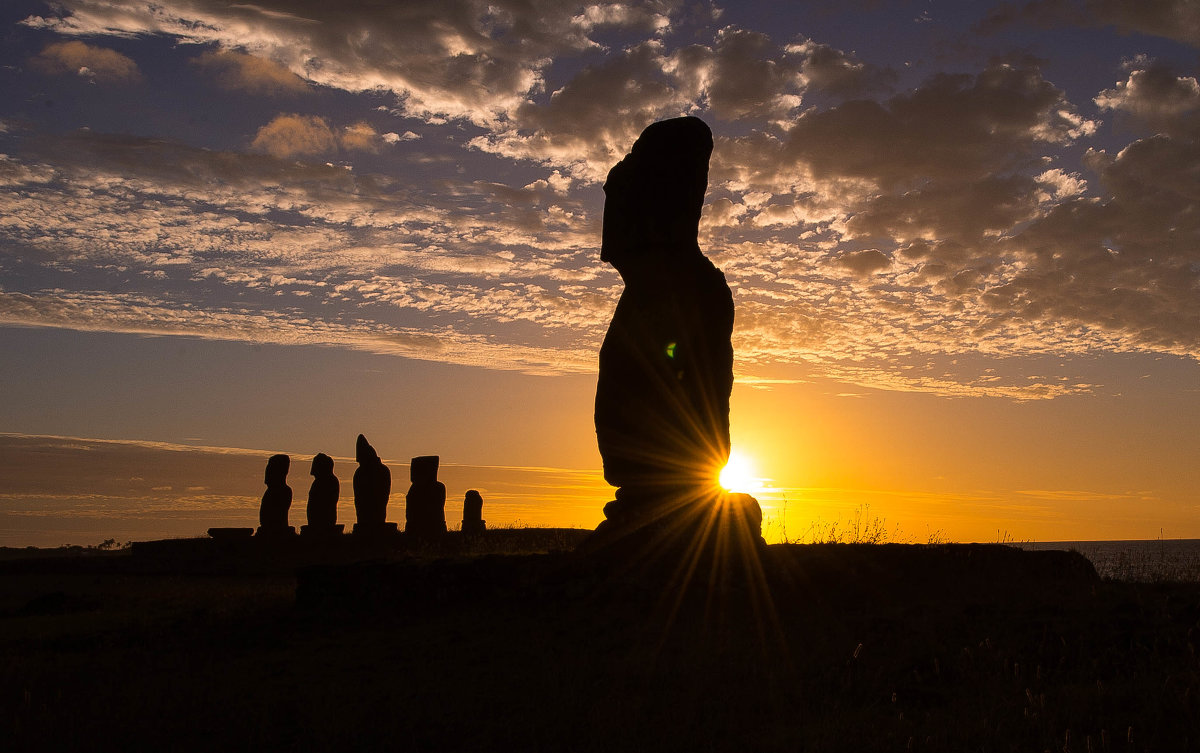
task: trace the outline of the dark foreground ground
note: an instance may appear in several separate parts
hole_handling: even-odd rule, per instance
[[[0,562],[0,750],[292,750],[737,751],[1200,751],[1200,585],[1102,583],[1078,555],[1021,551],[997,545],[780,545],[768,547],[748,577],[740,563],[715,581],[710,563],[657,576],[558,550],[574,546],[576,533],[528,531],[483,547],[404,553],[215,553],[194,542],[99,556]]]

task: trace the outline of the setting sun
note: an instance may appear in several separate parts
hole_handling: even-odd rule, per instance
[[[723,489],[733,492],[752,492],[763,488],[762,480],[754,476],[755,470],[749,458],[737,452],[732,452],[728,462],[719,474],[719,484]]]

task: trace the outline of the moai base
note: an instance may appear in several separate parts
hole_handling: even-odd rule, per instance
[[[242,542],[250,540],[254,536],[255,529],[251,527],[214,527],[207,530],[209,537],[217,541],[226,542]]]
[[[310,539],[334,539],[342,536],[345,528],[344,524],[336,524],[332,525],[316,526],[309,524],[301,527],[300,534],[303,538]]]
[[[355,524],[352,530],[352,535],[357,539],[368,541],[380,541],[391,540],[398,536],[398,524],[393,522],[372,523],[360,522]]]

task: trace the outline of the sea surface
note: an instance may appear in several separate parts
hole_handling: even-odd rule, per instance
[[[1154,539],[1150,540],[1044,542],[1022,542],[1013,544],[1026,550],[1077,550],[1091,561],[1101,577],[1124,581],[1147,582],[1179,581],[1200,582],[1200,539]]]

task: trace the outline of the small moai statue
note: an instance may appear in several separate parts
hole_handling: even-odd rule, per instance
[[[285,483],[290,466],[290,457],[285,454],[276,454],[269,458],[265,470],[264,479],[267,489],[262,498],[260,510],[260,525],[257,534],[261,536],[284,535],[296,532],[288,524],[288,514],[292,500],[292,489]]]
[[[432,537],[446,532],[445,512],[446,490],[445,485],[437,480],[440,456],[418,456],[411,459],[410,470],[411,485],[406,495],[406,520],[405,533],[419,537]]]
[[[331,457],[323,453],[318,453],[313,459],[310,472],[314,479],[309,491],[307,507],[307,525],[302,527],[301,533],[305,535],[330,535],[341,532],[342,526],[337,525],[337,506],[340,494],[340,483],[333,471],[334,463]]]
[[[357,439],[356,448],[356,459],[359,465],[353,476],[353,483],[354,502],[357,522],[355,530],[364,532],[377,531],[386,528],[386,507],[390,495],[391,479],[390,473],[364,435],[360,434]]]
[[[481,494],[476,490],[468,490],[465,495],[461,530],[463,534],[474,535],[483,533],[486,529],[486,523],[482,518],[482,512],[483,500]]]

